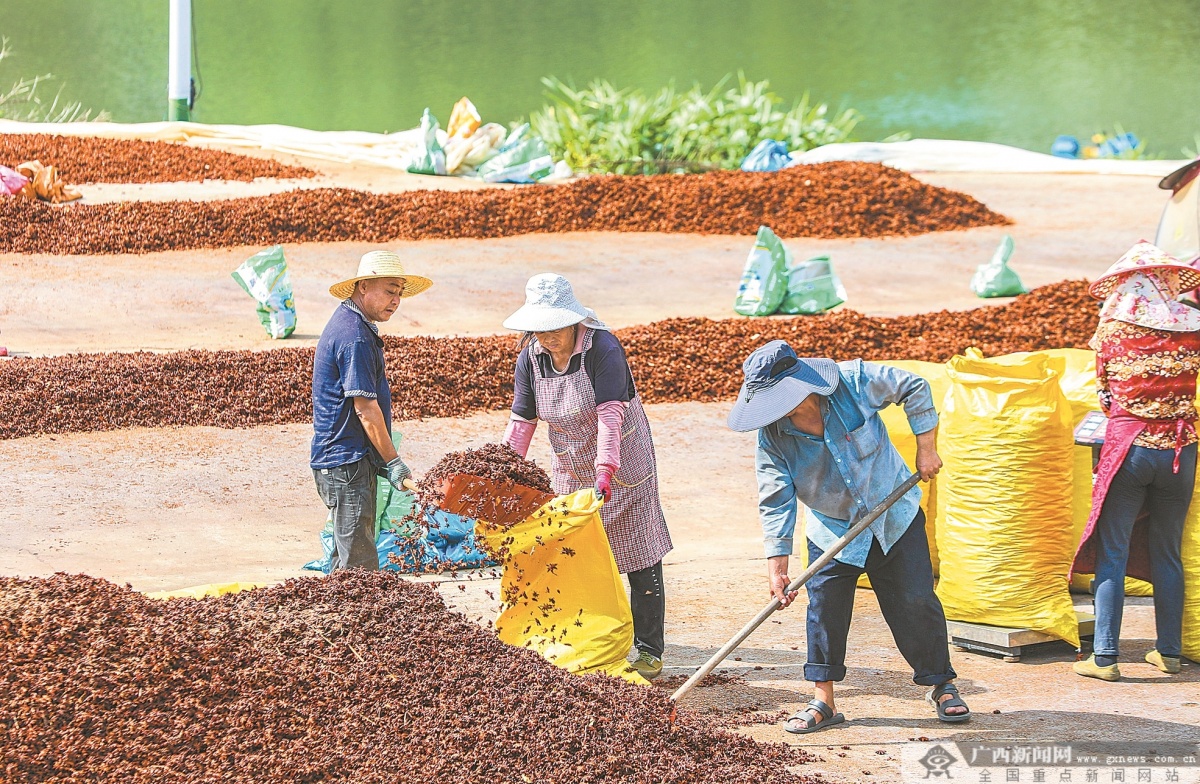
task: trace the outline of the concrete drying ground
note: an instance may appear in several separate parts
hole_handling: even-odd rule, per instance
[[[149,591],[213,582],[268,582],[312,573],[298,567],[320,553],[317,535],[325,516],[307,467],[309,425],[240,429],[188,428],[63,435],[0,441],[0,472],[11,489],[0,503],[0,575],[84,572]],[[1161,742],[1195,739],[1200,721],[1200,667],[1187,663],[1181,675],[1168,678],[1139,661],[1153,643],[1153,609],[1147,600],[1128,599],[1124,625],[1125,681],[1114,685],[1082,679],[1068,671],[1075,652],[1060,644],[1033,649],[1016,665],[976,654],[954,654],[960,685],[976,716],[965,726],[940,725],[907,674],[869,590],[859,591],[848,676],[837,700],[849,723],[812,736],[788,737],[775,723],[745,728],[754,738],[799,743],[822,758],[803,769],[842,782],[913,780],[927,771],[900,764],[915,739],[1004,741],[1019,744],[1092,740]],[[81,351],[264,348],[313,344],[334,305],[326,286],[350,273],[367,243],[288,245],[300,325],[292,340],[271,343],[263,337],[251,303],[228,275],[254,248],[99,257],[0,256],[0,343],[16,354],[41,355]],[[966,284],[1006,231],[1016,238],[1015,266],[1029,286],[1098,275],[1138,237],[1152,237],[1165,199],[1152,177],[936,174],[921,179],[969,193],[1014,220],[1016,225],[899,239],[819,241],[788,240],[797,256],[830,252],[857,311],[885,315],[980,306]],[[750,237],[643,234],[576,234],[393,244],[438,284],[383,328],[393,334],[489,334],[521,301],[524,282],[530,274],[554,269],[571,277],[581,298],[613,326],[640,324],[672,316],[728,317]],[[756,511],[752,437],[731,433],[723,423],[729,404],[651,405],[665,506],[677,548],[665,560],[668,597],[668,674],[687,675],[768,600]],[[726,713],[794,711],[811,696],[804,680],[803,601],[761,628],[725,667],[745,676],[691,693],[692,708]],[[506,416],[493,412],[460,419],[399,423],[407,439],[402,451],[419,474],[446,452],[498,439]],[[255,182],[89,187],[88,199],[228,198],[277,191],[300,183]],[[421,187],[473,187],[468,183],[302,161],[321,170],[323,179],[306,183],[395,191]],[[443,585],[443,596],[473,618],[491,617],[497,609],[485,594],[495,577]],[[532,455],[545,465],[549,457],[545,436],[538,434]],[[977,781],[973,770],[955,776]]]
[[[16,575],[85,572],[144,590],[173,589],[209,582],[267,582],[304,574],[299,565],[319,555],[317,535],[325,516],[306,466],[308,425],[245,429],[187,428],[47,436],[0,442],[0,475],[21,492],[8,494],[0,526],[0,574]],[[1062,643],[1029,650],[1019,664],[977,654],[954,653],[960,687],[976,715],[968,725],[940,725],[893,645],[870,590],[859,590],[851,640],[850,673],[837,699],[849,723],[816,735],[789,737],[775,723],[746,728],[755,739],[798,743],[822,758],[803,769],[841,781],[912,780],[912,764],[901,771],[902,749],[913,739],[1031,743],[1177,741],[1195,737],[1200,719],[1200,667],[1187,663],[1179,676],[1165,677],[1139,660],[1153,645],[1153,609],[1147,599],[1129,599],[1123,628],[1124,682],[1112,684],[1082,679],[1068,671],[1075,652]],[[668,674],[687,675],[739,629],[768,599],[756,511],[752,436],[733,433],[724,426],[727,403],[649,405],[660,462],[664,504],[676,546],[665,563],[668,597]],[[811,697],[802,676],[804,641],[802,601],[763,626],[724,666],[745,676],[727,684],[692,691],[692,708],[720,713],[793,711]],[[419,475],[447,450],[482,445],[502,433],[504,413],[488,413],[455,420],[441,419],[399,423],[406,440],[401,449]],[[474,619],[494,618],[495,577],[442,584],[443,596]],[[539,432],[531,455],[544,465],[549,458],[548,442]],[[1076,597],[1082,610],[1090,597]]]
[[[15,354],[38,355],[101,351],[249,348],[313,345],[336,303],[326,292],[330,284],[353,274],[359,255],[377,246],[367,243],[313,243],[286,246],[298,315],[298,331],[287,341],[268,341],[258,323],[252,300],[236,285],[229,273],[258,248],[166,252],[135,256],[64,256],[0,254],[0,343]],[[1015,237],[1014,267],[1029,287],[1100,274],[1139,237],[1153,238],[1165,197],[1153,178],[1109,175],[1011,175],[955,174],[919,175],[934,184],[964,191],[1015,221],[1014,225],[902,238],[829,240],[787,239],[797,258],[828,252],[848,291],[848,307],[875,316],[983,306],[967,287],[975,267],[989,258],[1005,232]],[[732,305],[744,261],[753,242],[750,237],[601,233],[530,235],[491,240],[436,240],[392,243],[412,271],[429,275],[437,282],[428,293],[407,302],[383,331],[395,334],[468,335],[500,333],[502,320],[522,303],[524,282],[537,272],[556,271],[568,276],[582,300],[611,325],[621,327],[677,316],[733,317]],[[155,193],[190,199],[207,186],[220,197],[266,189],[261,183],[185,184],[154,185]],[[451,178],[391,178],[382,183],[390,191],[412,186],[412,179],[460,184]],[[152,186],[103,186],[143,195]]]

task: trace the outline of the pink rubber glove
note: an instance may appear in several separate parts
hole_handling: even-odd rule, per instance
[[[611,489],[612,477],[615,471],[613,467],[605,464],[597,465],[597,471],[595,489],[596,495],[606,502],[611,498]]]

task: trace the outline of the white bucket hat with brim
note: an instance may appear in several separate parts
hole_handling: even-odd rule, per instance
[[[1089,286],[1089,291],[1096,299],[1106,299],[1121,282],[1134,272],[1176,271],[1178,290],[1170,293],[1173,298],[1183,292],[1190,291],[1200,286],[1200,271],[1180,261],[1146,240],[1142,240],[1137,243],[1110,267],[1108,271]]]
[[[358,281],[382,278],[402,278],[404,283],[402,297],[406,298],[414,296],[430,288],[433,283],[429,278],[410,274],[405,271],[402,260],[396,253],[389,251],[371,251],[361,257],[356,276],[332,285],[329,290],[331,295],[341,300],[349,299],[353,294],[355,285]]]
[[[592,329],[608,330],[607,326],[597,318],[594,311],[582,305],[575,296],[571,284],[561,274],[543,273],[530,278],[525,288],[526,303],[503,322],[504,328],[526,332],[550,332],[580,323]]]
[[[800,358],[785,341],[775,340],[757,349],[747,358],[743,365],[745,379],[736,402],[728,417],[728,425],[733,431],[746,432],[759,429],[780,420],[812,394],[829,395],[835,390],[839,382],[837,362],[826,358]]]

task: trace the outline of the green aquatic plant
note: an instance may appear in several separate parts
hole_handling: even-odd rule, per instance
[[[779,139],[791,150],[805,150],[825,144],[849,140],[862,115],[850,108],[831,113],[827,104],[814,103],[807,92],[790,106],[770,90],[768,81],[751,82],[739,73],[736,85],[727,87],[733,76],[727,76],[707,92],[698,85],[680,93],[672,83],[652,93],[616,86],[605,80],[595,80],[581,90],[554,77],[545,78],[547,104],[529,118],[533,131],[545,141],[554,154],[576,170],[633,173],[736,168],[756,144],[765,139]]]
[[[39,89],[56,79],[51,73],[32,77],[18,77],[7,92],[0,92],[0,118],[30,122],[45,122],[58,123],[91,120],[92,110],[83,108],[79,102],[61,102],[62,85],[48,101],[43,99],[45,91]],[[11,59],[12,55],[7,37],[0,40],[0,75],[4,74],[5,61]],[[106,113],[100,111],[94,119],[101,120],[110,119]],[[0,83],[5,80],[0,76]]]

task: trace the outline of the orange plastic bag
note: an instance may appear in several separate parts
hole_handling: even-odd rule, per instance
[[[465,95],[454,106],[447,125],[447,134],[451,139],[455,138],[466,139],[472,136],[481,124],[481,117],[474,105]]]

